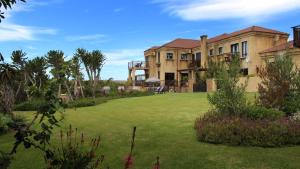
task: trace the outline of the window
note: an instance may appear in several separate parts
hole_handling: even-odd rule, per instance
[[[231,53],[234,54],[238,53],[239,51],[239,45],[237,42],[236,44],[232,44],[231,47]]]
[[[212,56],[213,56],[213,49],[210,49],[209,51],[209,55]]]
[[[222,53],[223,55],[223,47],[219,47],[218,51],[220,56]]]
[[[188,60],[188,54],[184,53],[185,54],[181,54],[181,60]]]
[[[197,67],[201,67],[201,53],[199,52],[197,53],[196,54],[196,59],[195,57],[196,65]]]
[[[240,70],[240,73],[245,76],[249,75],[248,74],[248,68],[244,68]]]
[[[160,71],[158,71],[158,79],[160,79]]]
[[[169,60],[173,60],[173,53],[167,53],[166,55],[166,59]]]
[[[157,52],[157,63],[160,63],[160,52]]]
[[[243,41],[245,42],[242,42],[242,57],[247,57],[248,52],[248,48],[247,41]]]

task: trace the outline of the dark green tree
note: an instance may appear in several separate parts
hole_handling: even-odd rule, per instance
[[[70,89],[68,83],[68,78],[70,75],[69,64],[66,62],[65,61],[64,53],[62,51],[56,50],[52,50],[50,51],[49,51],[46,57],[47,57],[48,64],[51,69],[51,73],[56,80],[58,85],[58,96],[62,95],[61,94],[62,86],[63,85],[66,87],[70,100],[73,100],[72,93],[71,95]]]

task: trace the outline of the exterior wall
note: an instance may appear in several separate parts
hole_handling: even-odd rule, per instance
[[[238,85],[246,84],[244,83],[247,82],[247,84],[246,91],[249,92],[257,92],[258,90],[258,84],[262,81],[258,78],[260,77],[254,76],[256,77],[241,77],[238,83]],[[207,92],[212,92],[217,90],[216,82],[215,79],[207,79],[206,83],[207,85]]]
[[[223,47],[223,52],[224,54],[232,52],[231,51],[231,45],[234,44],[238,43],[239,45],[239,51],[241,55],[242,53],[242,42],[247,41],[248,48],[247,55],[245,59],[242,59],[242,68],[248,68],[248,74],[251,75],[256,75],[256,67],[261,65],[262,61],[259,52],[272,47],[276,44],[286,42],[288,37],[286,36],[281,36],[272,34],[262,33],[249,33],[247,34],[246,34],[235,37],[230,38],[216,42],[207,44],[207,51],[209,52],[210,48],[214,50],[214,55],[212,56],[207,56],[215,59],[213,60],[222,60],[224,59],[224,55],[219,55],[218,53],[218,49],[219,47]]]
[[[161,85],[165,85],[165,73],[174,73],[177,84],[176,84],[178,91],[183,91],[187,92],[193,91],[193,85],[196,81],[195,74],[195,70],[191,69],[192,68],[191,64],[192,60],[195,60],[196,53],[201,52],[201,68],[206,68],[207,64],[208,58],[212,58],[215,60],[224,60],[227,53],[231,53],[231,45],[237,43],[239,44],[239,49],[240,55],[242,52],[242,42],[247,41],[248,49],[246,58],[242,59],[242,68],[248,68],[248,74],[252,76],[248,80],[247,92],[253,92],[257,91],[257,85],[260,81],[258,77],[256,77],[257,71],[256,73],[257,68],[263,64],[263,57],[271,57],[279,53],[273,53],[265,54],[262,56],[259,52],[280,44],[287,43],[288,35],[281,35],[266,33],[251,32],[229,38],[217,41],[218,42],[209,43],[207,36],[201,36],[200,41],[199,47],[191,49],[175,48],[162,47],[160,48],[147,50],[144,54],[145,56],[145,60],[148,61],[148,68],[146,72],[150,77],[154,77],[158,78],[158,72],[160,72]],[[214,80],[207,79],[207,91],[215,91],[216,88]],[[189,77],[187,85],[181,86],[181,72],[188,73]],[[294,59],[295,63],[300,67],[300,49],[296,49],[298,50],[293,51]],[[188,53],[188,60],[181,60],[181,53]],[[167,60],[166,58],[168,53],[173,53],[173,60]],[[223,54],[219,56],[218,51],[219,47],[223,47]],[[208,56],[210,49],[214,49],[214,56]],[[160,54],[160,62],[158,65],[158,51]],[[240,81],[241,82],[245,81],[246,77],[242,77]]]
[[[286,43],[288,38],[287,36],[283,37],[275,35],[263,34],[256,34],[256,36],[254,36],[251,38],[251,42],[252,42],[250,45],[252,44],[250,57],[249,68],[249,74],[256,74],[256,66],[260,67],[263,63],[263,61],[260,56],[259,52],[267,49],[279,44]],[[280,39],[277,39],[278,38]]]
[[[294,48],[292,49],[287,50],[289,51],[285,50],[283,51],[273,52],[265,53],[260,55],[262,59],[263,60],[267,58],[270,59],[274,58],[276,56],[284,56],[286,54],[292,57],[293,61],[298,68],[300,68],[300,48]]]

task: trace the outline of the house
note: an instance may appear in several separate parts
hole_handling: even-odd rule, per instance
[[[298,33],[295,31],[300,29],[297,27],[294,28],[294,41],[288,42],[289,33],[287,33],[257,26],[253,26],[230,33],[226,33],[210,38],[206,35],[202,35],[199,40],[187,39],[176,39],[168,43],[148,49],[144,52],[145,61],[135,62],[129,62],[129,81],[131,81],[133,85],[138,85],[138,77],[133,73],[137,70],[143,70],[145,78],[154,77],[160,79],[160,85],[165,86],[169,89],[173,89],[180,92],[188,92],[197,91],[197,73],[205,73],[207,67],[208,59],[222,61],[230,61],[231,57],[235,54],[240,57],[241,63],[241,72],[244,76],[240,81],[242,82],[248,79],[247,91],[257,91],[257,85],[259,82],[257,75],[258,68],[264,63],[264,58],[271,58],[281,52],[283,52],[290,48],[289,53],[295,56],[294,59],[296,64],[300,65],[299,48],[294,47],[299,40]],[[213,79],[206,81],[206,91],[212,91],[216,90],[216,85]]]

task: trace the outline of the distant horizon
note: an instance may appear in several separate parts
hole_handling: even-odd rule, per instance
[[[28,0],[25,4],[19,3],[5,14],[6,18],[0,24],[0,51],[8,62],[12,51],[21,49],[28,54],[29,59],[38,56],[43,56],[50,50],[63,50],[68,57],[72,56],[76,49],[80,47],[90,50],[98,49],[102,51],[108,59],[101,73],[102,79],[126,80],[128,76],[127,63],[133,60],[144,60],[143,51],[151,47],[160,45],[178,38],[194,39],[199,40],[201,35],[208,35],[208,38],[225,33],[230,33],[234,31],[255,25],[288,33],[290,34],[289,40],[292,40],[292,27],[300,24],[299,20],[300,10],[300,0],[275,0],[271,3],[267,0],[229,0],[225,1],[215,0],[143,0],[135,2],[129,1],[108,1],[104,2],[96,1],[92,1],[84,4],[74,3],[70,0]]]

